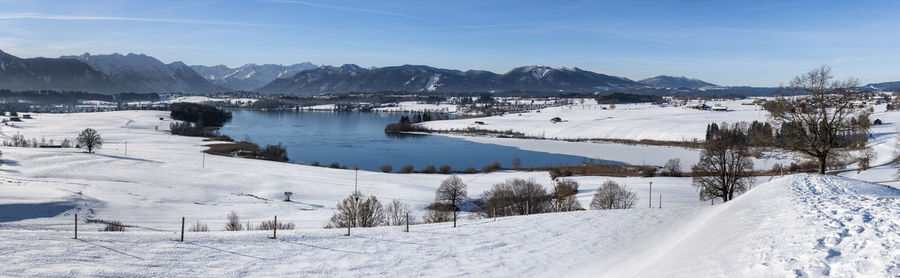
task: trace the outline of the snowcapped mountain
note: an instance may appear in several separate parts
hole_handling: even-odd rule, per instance
[[[316,68],[317,66],[308,62],[289,65],[263,64],[264,65],[249,64],[236,68],[230,68],[224,65],[210,66],[195,65],[189,66],[195,71],[208,81],[223,87],[236,90],[253,90],[263,86],[271,82],[276,79],[293,76],[302,71]]]
[[[705,87],[717,87],[718,85],[710,83],[697,79],[693,79],[682,76],[674,76],[661,75],[654,77],[641,80],[637,82],[645,85],[657,87],[674,88],[688,88],[695,89]]]
[[[868,88],[880,90],[889,90],[900,89],[900,81],[893,81],[893,82],[871,83],[866,85],[865,88]]]
[[[119,91],[120,87],[111,80],[104,74],[94,69],[89,65],[77,60],[69,59],[37,58],[23,59],[0,51],[0,89],[19,90],[76,90],[109,93]]]
[[[116,53],[109,55],[93,55],[87,53],[77,56],[64,56],[60,59],[75,59],[83,62],[106,75],[126,91],[137,92],[174,92],[197,93],[208,93],[227,90],[209,82],[195,72],[191,68],[180,62],[175,62],[167,65],[153,57],[142,54],[135,54],[131,53],[124,55]]]
[[[338,67],[326,66],[301,72],[291,77],[277,79],[258,90],[264,93],[288,93],[308,95],[328,93],[395,91],[420,92],[465,92],[510,91],[516,90],[536,92],[553,92],[562,90],[572,92],[592,92],[602,88],[637,86],[641,85],[628,79],[600,74],[575,68],[555,68],[540,66],[518,67],[504,74],[498,74],[486,71],[469,70],[464,72],[456,70],[443,69],[420,65],[408,65],[377,68],[364,68],[351,64]]]

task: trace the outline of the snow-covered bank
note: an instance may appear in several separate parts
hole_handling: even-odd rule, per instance
[[[514,147],[525,150],[582,156],[591,158],[618,161],[633,165],[651,165],[664,166],[669,159],[677,158],[681,160],[681,164],[686,172],[690,166],[696,164],[699,159],[701,150],[677,147],[621,144],[611,143],[581,142],[575,142],[556,140],[526,139],[506,138],[474,136],[444,135],[474,142]],[[783,155],[779,155],[766,158],[753,158],[754,168],[760,170],[770,170],[774,164],[788,165],[795,161],[795,157],[789,154]]]
[[[738,101],[724,101],[720,104],[727,106],[731,110],[725,112],[690,109],[665,105],[639,104],[628,104],[616,105],[616,109],[603,109],[609,105],[588,104],[554,107],[532,112],[474,119],[466,119],[424,122],[424,126],[433,130],[460,130],[472,127],[494,131],[516,131],[530,137],[568,139],[590,139],[594,138],[609,139],[679,141],[704,140],[706,127],[711,122],[766,121],[769,115],[757,105],[741,105],[752,100],[740,100]],[[554,123],[549,120],[557,116],[563,121]],[[474,120],[485,124],[474,125]]]

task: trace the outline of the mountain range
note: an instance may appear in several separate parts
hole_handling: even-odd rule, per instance
[[[317,66],[308,62],[297,64],[289,65],[263,64],[265,65],[247,64],[237,68],[230,68],[224,65],[210,66],[194,65],[190,66],[194,71],[213,84],[230,89],[239,90],[251,91],[261,87],[279,78],[285,78],[294,76],[298,73],[306,70],[315,69]]]
[[[697,79],[693,79],[682,76],[674,76],[660,75],[655,77],[645,79],[637,81],[637,82],[645,85],[657,87],[672,88],[686,88],[697,89],[705,87],[718,87],[718,85],[710,83]]]
[[[21,90],[74,90],[99,93],[134,92],[181,93],[209,93],[241,90],[272,94],[316,95],[334,93],[391,91],[400,92],[515,92],[545,94],[605,92],[629,92],[651,94],[699,95],[726,94],[764,95],[773,92],[774,88],[720,86],[700,80],[679,76],[658,76],[637,81],[575,68],[555,68],[544,66],[530,66],[518,67],[501,74],[478,70],[463,71],[437,68],[423,65],[409,65],[365,68],[352,64],[337,66],[317,66],[308,62],[290,65],[250,64],[235,68],[219,65],[215,66],[187,65],[181,62],[164,63],[157,59],[143,54],[125,54],[63,56],[59,58],[20,58],[0,51],[0,89]],[[900,88],[900,82],[870,83],[867,88],[888,90]]]
[[[310,95],[334,92],[367,92],[390,91],[423,92],[472,92],[505,91],[556,92],[593,92],[601,88],[633,87],[641,85],[629,79],[601,74],[574,68],[554,68],[543,66],[518,67],[504,74],[498,74],[487,71],[470,70],[465,72],[419,65],[409,65],[375,68],[364,68],[350,63],[339,67],[325,66],[301,72],[289,78],[280,78],[257,90],[262,93],[288,93],[304,95]]]

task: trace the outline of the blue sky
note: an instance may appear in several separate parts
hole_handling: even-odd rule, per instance
[[[54,57],[73,54],[146,53],[168,63],[180,60],[190,64],[238,66],[247,63],[270,63],[287,64],[308,61],[316,64],[335,65],[353,63],[365,66],[420,64],[457,69],[482,69],[502,73],[516,66],[538,64],[559,67],[575,67],[637,80],[661,74],[682,75],[724,85],[776,86],[823,63],[832,66],[837,77],[857,76],[864,82],[900,81],[900,1],[869,2],[863,1],[517,1],[465,0],[455,1],[338,1],[300,0],[192,1],[78,1],[0,0],[0,50],[22,57]]]

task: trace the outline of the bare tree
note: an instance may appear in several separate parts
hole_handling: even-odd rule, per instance
[[[486,212],[495,213],[499,216],[516,215],[523,215],[547,212],[551,207],[550,203],[551,197],[542,186],[533,179],[509,179],[502,183],[494,184],[492,188],[482,194],[482,197],[486,204],[484,208]]]
[[[88,153],[92,153],[93,151],[102,147],[103,141],[100,135],[96,130],[90,128],[86,128],[78,135],[77,140],[78,145],[82,148],[87,149]]]
[[[435,203],[443,205],[442,207],[453,212],[453,217],[454,227],[456,227],[457,217],[459,209],[459,205],[467,199],[467,185],[460,179],[456,176],[451,176],[442,182],[436,192]]]
[[[441,209],[429,208],[423,216],[423,221],[426,223],[438,223],[451,221],[453,217],[453,212]]]
[[[551,204],[555,212],[559,212],[583,210],[576,197],[578,190],[579,184],[575,181],[571,179],[559,179],[554,187],[552,195],[553,199]]]
[[[339,228],[354,227],[373,227],[383,225],[385,220],[384,212],[381,204],[375,196],[365,197],[361,193],[355,192],[350,195],[338,203],[329,223],[326,228]]]
[[[676,177],[680,177],[682,173],[681,162],[679,158],[672,158],[674,159],[669,159],[663,168],[663,175],[667,176]]]
[[[860,151],[858,162],[859,168],[862,170],[868,170],[872,161],[876,159],[877,159],[877,152],[876,152],[870,147],[866,147]]]
[[[240,220],[239,216],[236,212],[232,211],[227,215],[228,221],[225,227],[226,231],[241,231],[243,228],[240,222]]]
[[[622,186],[612,180],[608,180],[602,184],[602,185],[595,194],[592,200],[590,207],[592,209],[598,210],[617,209],[626,209],[633,208],[637,200],[637,194],[626,187]]]
[[[387,225],[396,226],[402,225],[406,223],[407,214],[411,213],[410,206],[398,200],[394,200],[386,206],[385,211],[385,221]]]
[[[775,107],[786,107],[779,113],[773,113],[773,117],[781,123],[781,133],[777,144],[783,148],[804,153],[814,157],[818,160],[818,174],[825,174],[828,158],[840,145],[841,136],[854,131],[855,127],[850,124],[850,120],[857,111],[853,106],[852,101],[858,96],[859,92],[857,88],[860,84],[857,79],[852,78],[842,81],[833,80],[830,67],[822,66],[807,73],[795,77],[790,83],[789,91],[805,93],[807,95],[787,97],[782,96],[777,98]]]
[[[720,197],[724,202],[734,199],[735,193],[741,193],[747,190],[753,179],[751,175],[753,164],[747,149],[746,138],[738,128],[729,128],[727,124],[722,123],[721,128],[705,144],[705,148],[701,153],[699,162],[692,167],[693,177],[693,185],[699,188],[700,200],[707,200]]]

